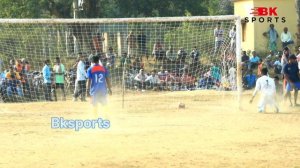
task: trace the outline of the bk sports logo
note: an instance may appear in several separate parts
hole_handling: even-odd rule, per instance
[[[271,23],[275,23],[280,22],[284,23],[286,22],[286,18],[284,16],[280,17],[278,15],[277,11],[277,7],[253,7],[249,13],[253,16],[247,17],[244,18],[245,23],[251,22],[252,23],[256,22],[265,23],[263,22]]]
[[[253,14],[255,16],[278,16],[276,11],[277,9],[277,7],[268,7],[270,8],[264,7],[255,7],[251,9],[252,11],[253,12],[249,14]]]

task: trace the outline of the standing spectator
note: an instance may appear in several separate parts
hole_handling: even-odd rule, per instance
[[[13,93],[17,93],[18,96],[23,97],[23,93],[20,80],[21,80],[21,78],[18,72],[15,72],[14,68],[11,66],[10,65],[9,72],[6,73],[5,77],[8,81],[7,90],[7,94],[10,98],[13,94]]]
[[[93,37],[93,45],[95,50],[100,54],[104,53],[103,52],[103,41],[106,39],[99,33],[97,33],[96,36]]]
[[[288,47],[285,47],[283,51],[283,54],[281,60],[281,64],[282,68],[284,68],[287,63],[288,63],[288,59],[290,55],[290,51]],[[282,74],[284,74],[283,71],[283,69],[282,70]]]
[[[132,31],[130,31],[126,39],[126,40],[128,47],[128,56],[130,57],[134,57],[137,56],[133,54],[135,54],[134,51],[136,48],[136,38]]]
[[[9,65],[13,67],[15,66],[16,62],[14,58],[13,58],[9,61]]]
[[[114,68],[115,63],[115,59],[116,57],[114,51],[113,53],[113,48],[111,47],[109,47],[109,52],[107,53],[106,54],[107,63],[106,64],[107,67],[111,67]]]
[[[30,87],[28,79],[28,75],[30,70],[30,65],[28,61],[24,58],[21,59],[22,66],[22,70],[20,74],[21,78],[21,83],[22,81],[24,95],[29,98],[31,98]]]
[[[163,60],[164,52],[165,52],[162,45],[159,41],[158,41],[154,44],[152,54],[155,58],[156,61],[161,60]]]
[[[61,62],[60,58],[58,57],[56,57],[56,63],[53,68],[54,73],[55,77],[54,76],[55,81],[55,85],[54,94],[55,101],[57,101],[57,96],[56,91],[59,87],[60,88],[63,94],[63,101],[66,101],[66,95],[64,87],[64,80],[65,68],[64,66]]]
[[[284,31],[281,33],[281,37],[282,47],[283,48],[287,47],[289,44],[294,44],[294,40],[293,42],[291,34],[292,33],[288,32],[288,28],[286,27],[284,27]]]
[[[2,59],[0,57],[0,75],[3,71],[3,64],[4,66]]]
[[[279,36],[278,33],[274,27],[274,24],[270,24],[270,27],[268,31],[263,33],[264,36],[269,38],[269,50],[276,51],[277,51],[277,46],[276,42]]]
[[[122,55],[121,59],[120,60],[120,64],[122,68],[125,64],[126,62],[126,66],[131,65],[131,59],[129,58],[128,57],[126,52],[125,51]]]
[[[300,79],[299,68],[297,64],[296,57],[295,55],[291,55],[288,60],[289,62],[287,63],[283,69],[284,73],[284,76],[287,82],[286,88],[286,92],[284,97],[287,98],[288,96],[290,103],[291,107],[292,106],[291,93],[290,93],[293,89],[294,91],[294,106],[298,106],[297,102],[298,92],[299,88],[300,90]]]
[[[192,51],[191,50],[190,56],[192,60],[192,63],[195,63],[199,61],[200,53],[196,46],[195,45]]]
[[[98,53],[97,55],[97,50],[96,49],[92,49],[91,52],[91,53],[88,58],[88,60],[90,63],[92,67],[92,59],[94,56],[98,56],[99,57]]]
[[[234,27],[230,30],[229,34],[230,42],[230,49],[233,53],[235,51],[236,45],[236,26],[232,26]]]
[[[144,92],[146,88],[147,83],[146,85],[146,83],[147,75],[145,74],[143,69],[140,69],[139,73],[135,76],[134,80],[137,82],[138,88],[139,90],[140,88],[142,92]]]
[[[217,26],[214,30],[215,43],[214,54],[214,56],[221,47],[223,43],[223,37],[224,31],[225,30],[221,29],[221,22],[219,22],[218,21]]]
[[[281,55],[277,55],[276,58],[276,59],[273,65],[274,69],[274,72],[276,75],[280,75],[282,70],[281,59],[282,56]]]
[[[282,68],[281,73],[283,77],[283,90],[285,90],[287,83],[287,81],[285,77],[284,76],[284,68],[286,65],[287,63],[288,65],[288,60],[290,55],[290,51],[288,47],[285,47],[283,51],[283,54],[281,60],[281,66]]]
[[[50,63],[50,60],[45,60],[44,64],[45,64],[42,71],[43,72],[44,86],[45,100],[48,101],[52,101],[51,94],[51,87],[52,83],[51,78]]]
[[[183,47],[182,47],[178,50],[177,55],[177,59],[179,60],[177,60],[180,64],[184,64],[185,62],[186,56],[187,58],[187,53]]]
[[[137,37],[138,46],[140,51],[140,53],[142,56],[146,56],[146,57],[148,61],[148,56],[146,48],[146,41],[147,43],[146,39],[147,40],[146,36],[142,30],[141,32]]]
[[[263,65],[263,61],[260,57],[257,68],[257,76],[260,77],[261,77],[262,73]]]
[[[85,65],[83,61],[84,61],[84,57],[81,52],[80,54],[79,52],[79,61],[77,65],[77,69],[76,82],[74,96],[73,101],[77,101],[77,99],[79,96],[80,94],[81,98],[81,101],[86,101],[85,97],[86,93],[86,76]]]
[[[172,64],[174,64],[176,62],[177,58],[177,54],[174,50],[172,45],[170,46],[169,47],[169,48],[166,52],[166,57],[168,61]]]

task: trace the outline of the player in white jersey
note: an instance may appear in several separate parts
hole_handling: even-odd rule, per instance
[[[257,79],[256,84],[255,91],[254,89],[253,95],[250,101],[251,104],[253,100],[258,91],[262,92],[261,93],[261,97],[260,101],[258,105],[258,111],[261,112],[265,112],[266,105],[268,105],[268,104],[274,107],[275,108],[275,112],[278,113],[279,111],[279,107],[278,109],[277,103],[275,99],[276,95],[276,88],[275,83],[273,78],[268,77],[268,70],[267,68],[263,68],[262,71],[262,75],[261,77]]]

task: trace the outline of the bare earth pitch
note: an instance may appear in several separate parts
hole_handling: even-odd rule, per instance
[[[63,117],[67,119],[93,119],[93,116],[88,103],[79,103],[70,102],[9,104],[0,104],[0,133],[0,149],[2,153],[0,159],[0,167],[99,167],[107,168],[130,167],[152,168],[157,167],[230,167],[300,167],[300,108],[283,108],[279,114],[275,114],[269,108],[266,114],[258,114],[255,103],[248,105],[249,93],[245,94],[242,104],[243,111],[236,110],[236,100],[229,92],[222,95],[218,92],[206,91],[194,91],[192,92],[181,92],[165,93],[157,95],[151,94],[134,93],[130,96],[126,95],[126,110],[121,109],[121,96],[115,95],[111,96],[108,111],[99,116],[110,120],[112,126],[107,130],[93,129],[83,129],[79,131],[51,129],[51,117]],[[185,109],[178,109],[179,98],[185,105]]]

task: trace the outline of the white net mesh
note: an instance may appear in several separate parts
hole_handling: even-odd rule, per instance
[[[236,17],[180,17],[177,18],[109,19],[95,19],[73,20],[68,19],[50,20],[0,20],[0,54],[1,88],[1,99],[5,102],[20,102],[54,100],[71,99],[74,95],[76,80],[76,66],[77,56],[82,54],[85,58],[86,68],[90,66],[90,59],[92,55],[100,56],[102,64],[109,69],[113,87],[114,94],[121,95],[126,99],[126,95],[141,92],[145,94],[162,94],[172,91],[185,91],[209,89],[220,90],[237,90],[236,71],[237,67],[235,39],[236,33],[235,27]],[[51,86],[45,86],[42,72],[45,60],[50,60],[51,76]],[[77,93],[76,97],[84,98],[85,90],[81,93]],[[56,57],[60,57],[60,64],[56,63]]]

